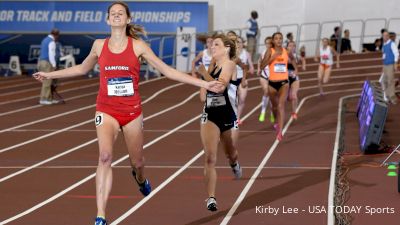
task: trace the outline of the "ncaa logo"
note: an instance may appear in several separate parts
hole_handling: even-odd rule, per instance
[[[188,57],[189,51],[188,47],[183,47],[180,52],[183,57]]]

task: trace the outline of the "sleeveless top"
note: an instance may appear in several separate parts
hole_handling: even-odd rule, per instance
[[[246,50],[245,49],[241,49],[243,50],[240,53],[239,58],[243,64],[247,65],[248,63],[248,55]],[[240,66],[236,65],[237,69],[237,79],[241,79],[243,78],[243,74],[244,72],[242,68]]]
[[[287,49],[282,48],[282,54],[275,59],[269,66],[270,73],[269,80],[273,81],[277,81],[288,80],[288,73],[287,69],[288,61],[288,54],[286,50]],[[271,56],[274,55],[275,51],[275,49],[273,48],[271,48]]]
[[[202,59],[202,63],[205,67],[206,70],[208,70],[208,66],[209,68],[211,62],[212,56],[207,53],[207,49],[205,49],[203,50]]]
[[[333,63],[333,55],[331,50],[329,46],[328,45],[325,49],[322,47],[320,47],[320,62],[321,64],[332,65]]]
[[[140,63],[133,49],[133,40],[129,37],[126,49],[120,53],[112,53],[108,48],[109,38],[105,40],[101,53],[98,60],[98,63],[100,67],[100,85],[96,103],[96,110],[106,112],[110,110],[119,114],[126,115],[132,115],[132,113],[141,113],[141,100],[138,89]]]
[[[237,114],[237,103],[238,105],[237,92],[238,84],[231,80],[226,88],[223,93],[216,93],[209,91],[207,91],[205,106],[205,112],[210,113],[220,113],[222,109],[223,111],[228,110],[229,112],[233,112],[236,116]],[[221,73],[222,69],[221,67],[217,72],[217,66],[211,71],[210,75],[216,80],[218,79]]]

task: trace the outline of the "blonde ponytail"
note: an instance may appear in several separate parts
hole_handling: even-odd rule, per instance
[[[136,24],[128,24],[126,28],[126,35],[134,39],[140,39],[140,34],[147,36],[147,32],[145,31],[144,27]]]

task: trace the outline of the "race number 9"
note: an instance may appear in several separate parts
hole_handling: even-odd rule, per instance
[[[95,117],[95,123],[96,127],[101,125],[103,122],[103,115],[101,112],[99,115],[98,113]]]

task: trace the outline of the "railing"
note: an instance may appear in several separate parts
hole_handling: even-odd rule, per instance
[[[388,19],[384,18],[371,18],[364,20],[359,19],[355,20],[331,21],[296,24],[291,24],[264,26],[260,27],[257,42],[256,52],[260,54],[264,48],[264,39],[268,36],[272,36],[273,33],[280,31],[286,39],[286,34],[290,32],[293,33],[295,42],[298,49],[305,46],[307,56],[310,57],[315,55],[319,48],[321,39],[325,37],[329,38],[333,32],[333,28],[337,26],[341,28],[342,32],[346,29],[350,29],[350,37],[353,49],[357,52],[362,52],[364,43],[372,43],[381,36],[380,31],[383,27],[400,35],[400,18],[392,18]],[[147,41],[160,59],[174,67],[176,66],[176,56],[181,54],[176,52],[177,40],[177,35],[168,35],[147,40]],[[245,37],[245,28],[235,28],[216,31],[217,32],[226,32],[230,30],[234,31],[240,36]],[[189,55],[193,55],[200,51],[198,49],[189,49]],[[188,59],[186,68],[188,72],[191,67],[191,61]],[[143,67],[147,75],[149,72],[149,67]],[[191,34],[189,39],[196,38],[196,34]],[[340,49],[341,39],[338,42],[338,50]],[[252,61],[257,61],[257,58]]]

